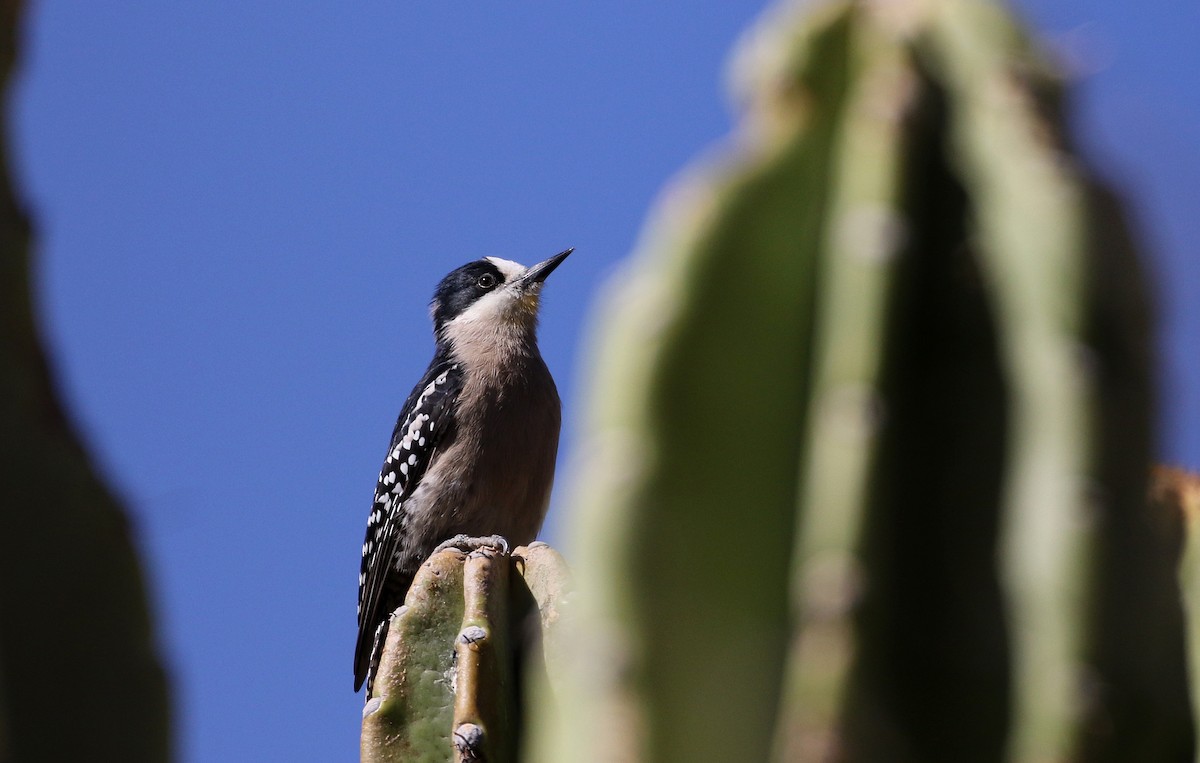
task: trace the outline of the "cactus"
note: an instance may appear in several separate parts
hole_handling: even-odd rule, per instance
[[[1183,605],[1189,622],[1187,649],[1192,678],[1190,685],[1191,709],[1196,715],[1194,722],[1200,729],[1200,626],[1200,563],[1200,475],[1176,468],[1157,468],[1151,482],[1151,520],[1174,531],[1175,537],[1182,537],[1179,573],[1183,596]]]
[[[1063,135],[1060,79],[1001,6],[977,0],[903,0],[889,3],[833,2],[817,9],[787,5],[767,15],[735,62],[745,114],[725,160],[695,170],[668,193],[599,321],[580,471],[575,489],[578,605],[558,691],[562,715],[536,729],[538,760],[1158,760],[1190,755],[1193,744],[1171,532],[1147,517],[1144,500],[1151,442],[1151,321],[1134,246],[1114,195],[1088,174]]]
[[[520,737],[520,710],[523,702],[516,670],[523,664],[542,666],[539,643],[555,644],[566,579],[565,565],[559,555],[543,543],[515,549],[510,556],[487,548],[467,554],[452,548],[435,553],[419,570],[402,606],[393,614],[374,687],[363,713],[361,755],[363,762],[488,760],[498,763],[517,760]]]
[[[362,734],[362,759],[365,763],[408,759],[449,760],[454,701],[450,678],[454,652],[453,644],[460,627],[463,611],[463,565],[466,555],[451,549],[434,555],[419,570],[406,597],[405,604],[393,614],[372,695],[365,706]]]
[[[59,395],[52,360],[43,346],[35,315],[31,282],[36,266],[35,228],[11,179],[8,144],[0,149],[0,482],[5,487],[0,529],[0,760],[118,760],[138,763],[168,760],[171,752],[171,708],[142,567],[124,509],[91,460]],[[19,63],[26,2],[12,1],[0,4],[0,78],[6,90]]]

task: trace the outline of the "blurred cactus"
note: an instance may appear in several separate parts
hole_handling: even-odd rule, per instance
[[[608,298],[592,363],[591,406],[576,492],[579,598],[559,685],[561,717],[536,729],[537,760],[681,760],[1181,760],[1194,748],[1178,586],[1174,572],[1179,535],[1144,508],[1152,433],[1151,321],[1142,276],[1119,204],[1073,155],[1064,134],[1059,78],[1000,6],[978,0],[901,0],[784,7],[768,15],[746,42],[734,66],[745,114],[725,161],[692,173],[668,194],[623,282]]]
[[[164,761],[170,757],[170,706],[143,574],[126,513],[92,463],[59,396],[52,362],[42,345],[31,286],[35,263],[34,232],[18,190],[13,188],[7,144],[0,153],[0,482],[5,500],[0,508],[0,761],[118,760],[133,763]],[[6,89],[18,64],[24,3],[10,0],[0,4],[0,78]],[[3,136],[10,136],[5,110]]]
[[[544,674],[541,643],[554,644],[567,577],[561,557],[543,543],[515,549],[510,557],[487,549],[468,554],[448,549],[435,554],[420,568],[401,608],[394,614],[372,692],[363,712],[361,755],[365,763],[404,761],[516,761],[518,754],[522,695],[518,672],[526,663],[538,674]]]
[[[1191,669],[1192,679],[1190,687],[1193,713],[1200,713],[1200,636],[1200,550],[1200,475],[1175,468],[1160,468],[1155,470],[1151,488],[1151,519],[1160,525],[1175,526],[1182,525],[1184,541],[1180,569],[1180,577],[1188,623],[1188,662]],[[1200,726],[1200,717],[1194,720]]]

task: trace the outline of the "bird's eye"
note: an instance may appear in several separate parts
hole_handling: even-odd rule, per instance
[[[497,280],[493,274],[485,273],[478,278],[477,283],[478,286],[483,289],[491,289],[497,284]]]

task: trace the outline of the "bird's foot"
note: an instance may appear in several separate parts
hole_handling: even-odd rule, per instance
[[[459,534],[443,542],[434,550],[434,554],[447,549],[456,549],[468,554],[477,551],[505,556],[509,555],[509,544],[503,536],[497,535],[474,537],[463,534]]]

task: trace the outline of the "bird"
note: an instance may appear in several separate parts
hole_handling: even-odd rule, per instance
[[[437,286],[430,306],[435,342],[434,358],[401,407],[377,482],[362,550],[358,598],[358,633],[354,662],[355,693],[366,683],[368,700],[392,612],[401,605],[420,565],[441,546],[520,545],[534,541],[546,515],[555,468],[561,420],[561,404],[557,389],[537,346],[538,301],[545,280],[574,250],[570,248],[530,267],[496,257],[485,257],[452,270]]]

